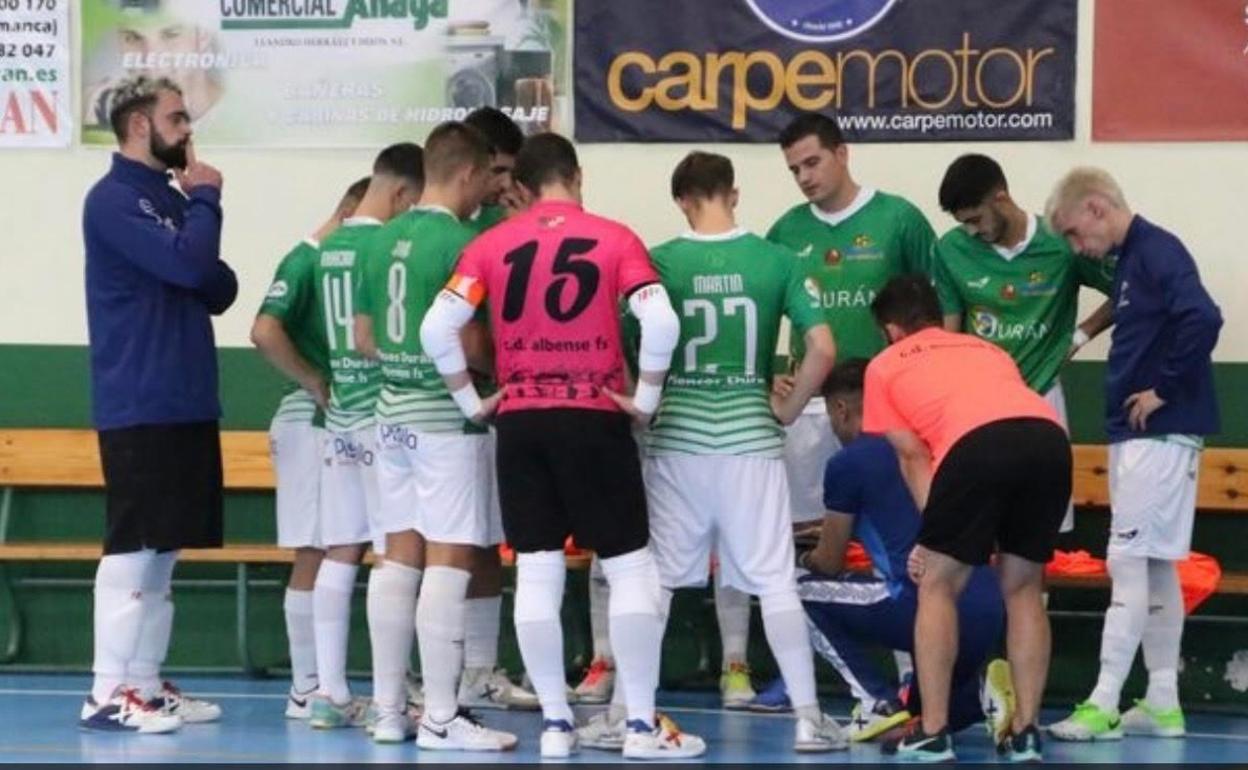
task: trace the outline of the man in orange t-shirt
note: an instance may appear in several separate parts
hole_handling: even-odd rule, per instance
[[[1009,719],[1000,719],[997,737],[1002,752],[1016,760],[1039,759],[1040,741],[1036,724],[1050,654],[1050,630],[1042,599],[1044,566],[1050,559],[1071,490],[1071,455],[1069,441],[1050,404],[1027,387],[1011,357],[996,346],[973,336],[943,331],[939,299],[926,276],[894,277],[873,301],[872,311],[891,344],[870,363],[865,374],[863,432],[885,435],[898,451],[902,473],[924,518],[908,567],[920,590],[916,626],[916,671],[924,697],[922,725],[900,742],[898,753],[922,759],[952,759],[954,751],[946,727],[951,673],[959,642],[955,603],[975,566],[987,563],[994,550],[999,552],[999,574],[1006,603],[1009,650],[1018,705]]]

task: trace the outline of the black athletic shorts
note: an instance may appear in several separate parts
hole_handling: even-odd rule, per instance
[[[106,526],[104,554],[119,554],[145,549],[165,550],[220,547],[223,541],[223,485],[219,425],[215,422],[139,426],[99,431],[99,442],[106,494]]]
[[[505,413],[496,420],[498,481],[503,527],[508,542],[518,553],[561,550],[569,533],[578,547],[594,550],[603,559],[644,548],[649,540],[648,517],[639,456],[628,417],[622,413],[587,409],[537,409]]]
[[[1036,418],[1022,418],[992,422],[967,433],[954,444],[936,472],[923,516],[918,543],[970,565],[986,564],[994,549],[1040,563],[1050,561],[1072,491],[1072,460],[1069,440],[1063,429],[1052,421]]]

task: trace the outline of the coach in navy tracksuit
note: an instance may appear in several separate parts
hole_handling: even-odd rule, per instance
[[[98,435],[106,492],[106,533],[95,585],[95,682],[81,715],[82,726],[111,731],[166,732],[186,721],[210,721],[221,714],[215,705],[184,697],[158,678],[167,649],[173,615],[169,584],[178,548],[220,546],[222,542],[222,472],[218,423],[221,412],[211,315],[223,313],[237,297],[237,279],[219,256],[222,215],[220,207],[221,174],[194,159],[188,115],[178,88],[170,81],[136,78],[114,88],[110,116],[120,147],[107,174],[87,194],[83,214],[93,416]],[[184,193],[170,186],[170,171]]]
[[[1096,258],[1116,259],[1112,296],[1114,328],[1108,358],[1106,387],[1111,523],[1107,562],[1113,586],[1102,639],[1100,674],[1091,696],[1067,719],[1050,728],[1055,737],[1070,740],[1105,740],[1131,733],[1173,737],[1184,734],[1185,724],[1178,697],[1177,676],[1184,612],[1176,564],[1188,555],[1193,530],[1200,453],[1204,437],[1220,430],[1211,359],[1222,323],[1221,312],[1201,283],[1194,260],[1177,237],[1130,211],[1114,179],[1099,169],[1077,169],[1060,182],[1048,206],[1051,221],[1077,251]],[[1150,680],[1144,699],[1120,716],[1120,693],[1140,643]]]
[[[901,475],[896,452],[883,436],[861,434],[865,358],[839,362],[822,388],[833,429],[845,448],[826,464],[824,483],[825,515],[817,546],[799,557],[800,565],[812,571],[799,579],[799,594],[810,622],[813,648],[839,671],[857,700],[849,730],[854,741],[870,740],[921,712],[921,692],[914,685],[903,703],[898,697],[896,685],[880,671],[871,654],[881,649],[912,652],[919,591],[907,571],[907,560],[917,543],[921,516]],[[957,603],[960,642],[951,680],[950,731],[957,731],[984,717],[980,700],[980,676],[988,659],[998,647],[1004,626],[1004,605],[998,581],[990,566],[975,567]],[[874,563],[872,575],[842,572],[845,547],[851,536],[860,541]],[[999,706],[992,720],[994,731],[1009,724],[1003,693],[989,688],[990,701]],[[1004,684],[994,676],[989,684]]]

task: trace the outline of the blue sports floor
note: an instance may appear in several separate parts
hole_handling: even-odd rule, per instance
[[[500,755],[480,754],[422,753],[412,744],[382,747],[374,745],[361,730],[313,731],[305,724],[283,718],[286,681],[233,678],[184,678],[178,682],[190,693],[219,701],[225,716],[218,724],[187,726],[173,735],[147,736],[90,733],[76,728],[77,714],[90,680],[84,675],[9,675],[0,676],[0,762],[157,762],[168,763],[405,762],[536,762],[538,719],[537,713],[480,712],[487,724],[515,732],[521,737],[518,751]],[[874,745],[853,746],[848,752],[799,758],[792,753],[790,717],[721,712],[714,693],[663,693],[659,703],[689,731],[703,735],[711,746],[704,761],[769,764],[805,761],[868,763],[887,761]],[[1248,718],[1190,715],[1187,739],[1130,738],[1117,743],[1077,745],[1047,741],[1045,756],[1050,762],[1185,763],[1248,763]],[[983,731],[975,727],[960,734],[956,745],[961,762],[993,762],[997,760]],[[585,749],[572,761],[609,763],[619,756]],[[847,702],[825,702],[825,711],[846,720]],[[365,692],[367,683],[355,682],[356,692]],[[1061,718],[1054,712],[1045,719]]]

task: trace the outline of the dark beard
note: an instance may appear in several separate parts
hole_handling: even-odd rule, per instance
[[[186,168],[187,164],[186,142],[171,144],[166,143],[155,131],[151,131],[149,143],[150,151],[154,157],[169,168],[182,170]]]

